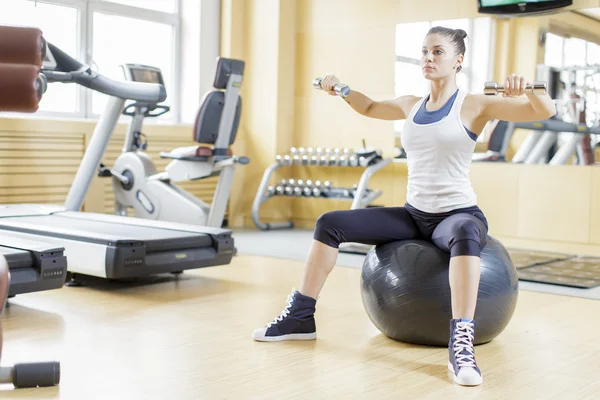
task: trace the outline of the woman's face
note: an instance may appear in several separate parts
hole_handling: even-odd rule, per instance
[[[438,34],[430,34],[425,37],[422,49],[421,64],[423,75],[426,79],[433,80],[444,78],[456,73],[456,69],[462,63],[463,55],[457,55],[453,44],[448,37]]]

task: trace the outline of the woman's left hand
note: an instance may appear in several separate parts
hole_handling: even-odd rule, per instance
[[[512,74],[507,77],[505,81],[504,88],[503,97],[517,97],[523,95],[525,92],[527,82],[525,78],[516,74]]]

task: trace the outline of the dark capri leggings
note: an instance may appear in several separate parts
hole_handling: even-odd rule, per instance
[[[404,207],[378,207],[361,209],[333,211],[325,213],[318,218],[314,234],[314,239],[334,248],[338,248],[341,243],[350,242],[361,243],[369,245],[380,245],[393,241],[412,239],[422,239],[429,240],[443,250],[450,252],[451,257],[464,255],[479,256],[481,249],[485,246],[488,229],[488,221],[478,206],[458,209],[443,213],[428,213],[418,210],[407,203]]]

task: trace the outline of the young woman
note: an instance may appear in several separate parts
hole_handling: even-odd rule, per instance
[[[456,78],[464,59],[466,31],[434,26],[427,34],[423,43],[421,61],[423,77],[430,81],[431,91],[426,97],[404,96],[388,101],[375,101],[354,89],[341,95],[353,110],[367,117],[385,120],[407,119],[400,139],[407,154],[408,173],[407,200],[404,206],[335,211],[323,214],[318,218],[299,291],[293,291],[283,312],[265,327],[254,330],[253,339],[260,341],[303,340],[317,339],[314,315],[316,301],[328,275],[336,263],[340,243],[353,242],[376,245],[398,240],[418,238],[427,239],[450,253],[449,282],[451,288],[452,316],[450,323],[449,358],[448,368],[454,375],[454,381],[462,385],[478,385],[482,383],[482,375],[475,359],[473,343],[475,328],[474,319],[480,275],[480,251],[484,246],[488,231],[487,220],[477,204],[477,199],[469,178],[470,165],[477,138],[489,120],[530,121],[547,119],[556,113],[555,105],[547,94],[537,95],[527,91],[525,78],[512,74],[505,79],[503,96],[470,94],[457,87]],[[340,82],[334,75],[323,78],[320,88],[335,96],[334,86]]]

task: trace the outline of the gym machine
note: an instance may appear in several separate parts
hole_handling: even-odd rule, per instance
[[[111,138],[126,101],[134,101],[155,104],[162,103],[166,98],[165,88],[162,84],[114,80],[106,77],[79,62],[51,43],[46,43],[42,67],[35,70],[41,84],[52,83],[77,84],[109,96],[106,107],[95,128],[63,205],[33,204],[9,204],[0,206],[0,230],[5,231],[17,240],[23,238],[48,243],[57,248],[62,247],[68,259],[67,269],[72,279],[66,286],[78,285],[74,278],[79,274],[111,279],[126,279],[165,273],[180,273],[185,270],[230,264],[234,251],[234,242],[232,230],[166,221],[154,221],[137,218],[80,211],[102,157]],[[37,108],[27,96],[15,96],[19,101],[28,100],[22,108],[34,112]],[[30,82],[29,91],[33,92],[34,85]],[[6,38],[14,39],[9,33]]]
[[[127,217],[127,209],[133,208],[135,217],[157,220],[186,223],[217,228],[222,227],[237,164],[248,164],[249,158],[233,156],[230,147],[235,141],[241,114],[242,104],[239,92],[243,77],[245,63],[240,60],[219,58],[213,85],[216,90],[207,93],[198,112],[193,131],[193,140],[206,145],[184,147],[160,154],[161,158],[173,159],[163,172],[158,173],[152,160],[144,151],[148,144],[141,131],[144,118],[160,116],[169,111],[169,107],[152,102],[136,101],[125,107],[123,114],[132,117],[121,153],[111,170],[101,164],[99,176],[112,178],[112,185],[115,196],[115,214]],[[123,64],[122,68],[127,81],[159,84],[165,86],[161,70],[155,67],[136,64]],[[203,179],[215,176],[220,177],[210,205],[178,186],[174,182]]]
[[[0,26],[0,111],[33,112],[37,110],[39,102],[47,87],[45,77],[38,72],[45,56],[46,43],[39,29],[32,28]],[[61,248],[56,248],[54,252],[47,249],[45,243],[17,239],[14,235],[2,231],[0,253],[0,362],[3,348],[2,312],[9,296],[30,291],[62,287],[66,274],[66,263]],[[60,362],[40,362],[38,363],[21,363],[10,366],[0,366],[0,384],[9,383],[18,388],[28,388],[42,386],[53,386],[60,383]],[[11,278],[13,274],[18,277],[19,282],[11,285]],[[32,268],[31,264],[37,262],[37,267]],[[27,246],[29,250],[23,251]]]

